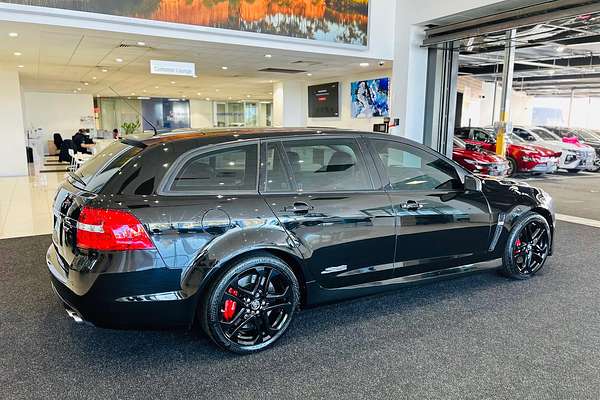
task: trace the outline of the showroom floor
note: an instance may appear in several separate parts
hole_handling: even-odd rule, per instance
[[[511,281],[490,272],[414,287],[387,294],[301,311],[284,339],[272,349],[254,356],[238,357],[216,349],[203,335],[182,331],[114,331],[73,324],[51,291],[43,257],[50,241],[49,235],[0,240],[0,372],[1,398],[48,398],[62,394],[64,398],[276,398],[347,398],[350,390],[360,398],[478,399],[483,398],[555,399],[560,398],[596,399],[600,390],[600,299],[598,265],[598,227],[559,222],[555,253],[541,274],[528,281]],[[579,177],[554,176],[529,182],[543,187],[555,196],[561,214],[600,219],[598,196],[600,176],[586,174]]]

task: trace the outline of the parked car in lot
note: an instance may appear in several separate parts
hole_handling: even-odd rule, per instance
[[[573,128],[555,127],[543,127],[553,133],[554,133],[562,138],[568,137],[570,134],[574,134],[578,138],[580,142],[585,144],[591,147],[595,150],[596,154],[596,159],[594,163],[594,167],[590,170],[597,172],[600,171],[600,133],[592,130],[584,129]]]
[[[537,174],[552,173],[556,171],[558,167],[558,161],[562,153],[539,146],[529,144],[518,137],[507,137],[507,150],[506,157],[509,164],[509,168],[508,175],[513,175],[517,173],[532,173]],[[467,143],[475,144],[488,151],[495,152],[496,146],[496,142],[495,131],[491,128],[485,128],[476,127],[472,128],[458,128],[455,132],[455,136],[462,139]]]
[[[59,187],[54,203],[54,229],[46,260],[53,288],[72,318],[104,327],[133,327],[200,326],[217,345],[240,354],[258,351],[276,342],[287,330],[297,308],[381,292],[401,285],[498,267],[506,276],[524,280],[538,273],[552,252],[555,225],[553,201],[545,191],[513,181],[476,177],[451,160],[416,142],[381,134],[309,129],[217,130],[132,137],[114,143],[74,173]]]
[[[508,172],[509,168],[508,162],[503,158],[498,156],[494,153],[483,149],[475,145],[466,143],[461,139],[455,137],[453,141],[453,160],[471,172],[484,175],[493,176],[506,176]]]
[[[534,127],[530,128],[521,126],[517,126],[513,128],[513,134],[524,140],[527,143],[539,145],[544,147],[562,153],[557,167],[572,173],[576,173],[585,170],[591,170],[595,169],[596,157],[596,151],[591,147],[582,143],[569,143],[563,142],[561,137],[541,127]]]

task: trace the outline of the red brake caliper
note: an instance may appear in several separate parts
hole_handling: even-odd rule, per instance
[[[517,248],[521,246],[521,242],[520,239],[517,239],[516,243],[515,241],[515,247],[517,247]],[[517,253],[520,251],[516,250],[515,249],[515,253]]]
[[[224,302],[224,306],[223,317],[225,321],[230,321],[233,317],[235,314],[237,304],[234,300],[228,299]],[[231,295],[236,296],[238,295],[238,291],[232,288],[230,288],[226,291]]]

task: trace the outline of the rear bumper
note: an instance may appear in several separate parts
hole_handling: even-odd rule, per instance
[[[159,268],[141,271],[117,273],[101,273],[91,278],[91,274],[65,269],[59,262],[56,251],[53,245],[47,251],[46,262],[54,291],[67,310],[67,314],[77,322],[88,322],[99,327],[128,329],[133,328],[154,328],[190,326],[193,321],[196,303],[195,297],[186,297],[179,289],[180,271],[164,268]],[[93,279],[91,287],[83,294],[78,294],[78,281],[88,282]]]

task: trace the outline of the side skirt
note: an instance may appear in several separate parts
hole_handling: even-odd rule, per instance
[[[449,279],[476,272],[497,269],[501,267],[502,263],[501,258],[486,261],[438,270],[416,274],[398,277],[386,280],[372,282],[339,288],[330,289],[321,287],[318,283],[314,282],[307,284],[307,301],[306,305],[310,306],[375,294],[396,289],[403,286],[445,279]]]

